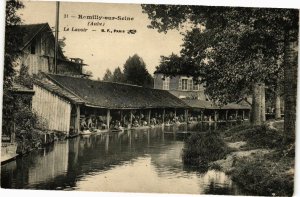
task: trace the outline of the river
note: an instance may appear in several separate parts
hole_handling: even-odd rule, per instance
[[[241,194],[239,190],[230,177],[220,171],[210,170],[202,173],[188,166],[184,166],[182,162],[181,155],[184,144],[183,139],[189,134],[181,133],[176,133],[182,131],[190,131],[205,132],[205,130],[223,128],[216,125],[210,125],[199,124],[186,126],[158,128],[154,128],[142,130],[135,130],[86,136],[82,136],[62,141],[55,142],[52,146],[34,151],[7,164],[1,166],[1,188],[30,189],[98,191],[124,192],[171,193],[196,194],[228,194],[232,195]]]

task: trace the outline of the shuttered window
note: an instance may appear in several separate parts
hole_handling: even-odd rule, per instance
[[[181,80],[182,82],[182,90],[188,90],[188,79],[183,79]]]
[[[178,90],[182,90],[182,82],[180,78],[179,81]]]
[[[193,81],[194,80],[190,79],[188,81],[188,90],[193,90]]]
[[[199,84],[196,83],[196,81],[193,81],[193,90],[199,90]]]
[[[169,90],[170,79],[171,78],[167,77],[163,80],[163,90]]]

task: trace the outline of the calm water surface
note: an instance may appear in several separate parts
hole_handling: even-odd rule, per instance
[[[180,131],[205,131],[209,129],[215,129],[219,126],[213,125],[198,125],[190,126],[170,127],[141,130],[126,131],[122,133],[111,133],[87,136],[82,136],[64,141],[56,142],[53,146],[43,149],[31,152],[29,155],[21,157],[16,160],[5,165],[1,166],[1,188],[14,188],[37,189],[62,190],[102,191],[121,192],[152,192],[198,194],[240,194],[238,189],[228,176],[222,172],[211,170],[202,173],[183,164],[181,158],[182,149],[184,145],[183,139],[188,135],[176,132]]]

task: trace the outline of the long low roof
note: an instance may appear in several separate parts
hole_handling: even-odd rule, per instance
[[[64,97],[72,101],[81,101],[85,106],[113,109],[126,109],[149,108],[188,108],[188,105],[180,99],[168,92],[169,91],[147,88],[133,85],[99,81],[75,77],[61,75],[45,74],[51,84],[45,80],[40,80],[36,82],[36,84],[45,88],[52,92]]]
[[[13,87],[9,90],[16,94],[25,94],[34,95],[35,91],[34,93],[34,90],[28,88],[18,83],[13,82],[12,86]]]
[[[230,103],[226,105],[222,106],[219,106],[210,101],[201,100],[195,99],[183,99],[183,100],[189,107],[199,109],[222,109],[226,110],[227,109],[250,109],[250,106],[247,106],[234,103]]]

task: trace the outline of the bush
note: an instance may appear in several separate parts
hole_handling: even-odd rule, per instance
[[[247,159],[243,158],[238,160],[235,165],[235,167],[232,171],[232,180],[236,182],[243,190],[251,195],[262,195],[269,196],[273,195],[288,196],[292,196],[293,192],[293,185],[294,181],[293,176],[287,174],[287,172],[291,167],[291,162],[288,160],[276,160],[269,159],[265,157]]]
[[[184,164],[187,164],[199,167],[208,167],[208,163],[212,161],[215,161],[224,158],[230,151],[221,137],[221,136],[218,132],[214,131],[210,132],[206,132],[194,134],[189,137],[185,142],[182,157]]]
[[[246,141],[248,146],[252,148],[280,148],[282,143],[283,136],[282,132],[275,130],[270,128],[265,125],[261,125],[263,126],[243,126],[235,128],[229,130],[224,133],[224,136],[229,138],[230,141]]]
[[[18,132],[23,130],[30,131],[34,128],[38,120],[37,115],[34,113],[32,111],[29,107],[25,106],[24,107],[19,109],[15,114],[15,117],[16,131],[18,135]]]
[[[23,154],[27,153],[33,149],[40,147],[42,144],[42,140],[41,136],[43,136],[42,132],[34,129],[29,131],[28,130],[24,130],[18,131],[18,133],[16,137],[17,145],[17,153],[22,155]]]
[[[44,136],[44,132],[46,129],[47,123],[48,122],[43,119],[38,118],[38,116],[27,106],[22,107],[24,108],[19,107],[17,113],[15,113],[16,136],[17,146],[17,153],[20,154],[24,154],[28,152],[33,149],[40,147],[42,145]]]

